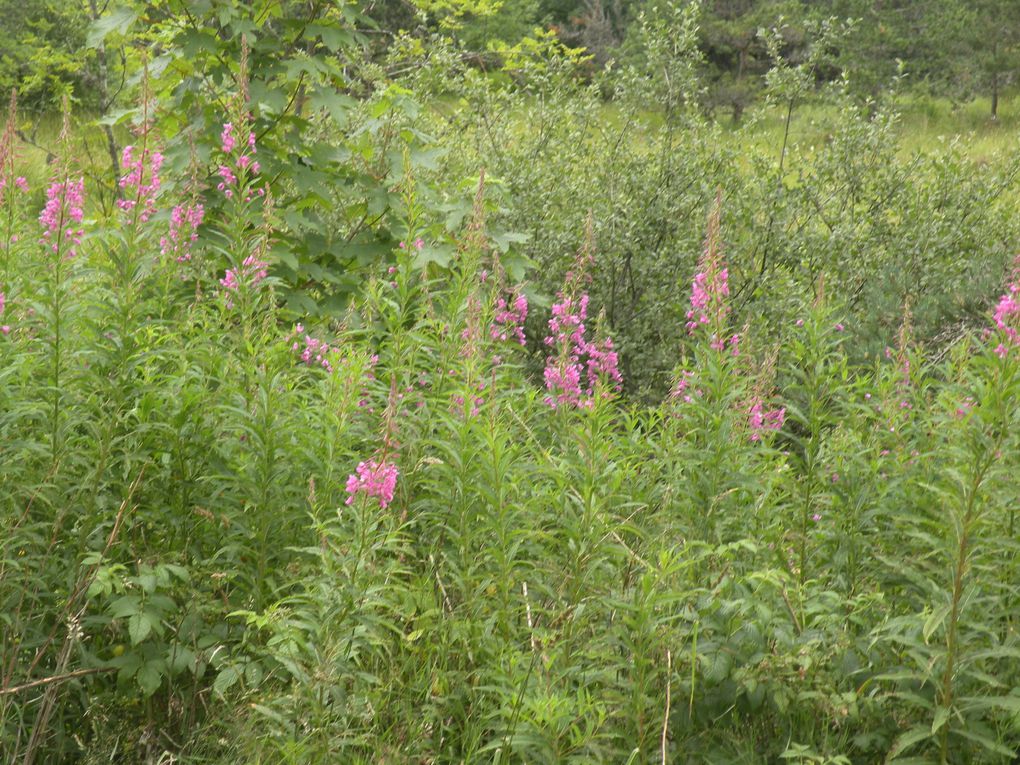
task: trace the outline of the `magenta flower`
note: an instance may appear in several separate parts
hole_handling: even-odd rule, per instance
[[[127,172],[120,179],[118,184],[124,194],[123,198],[117,200],[117,206],[126,212],[133,210],[136,206],[140,206],[139,221],[146,222],[156,210],[155,199],[161,184],[159,173],[165,157],[158,151],[151,152],[144,148],[136,158],[134,146],[128,145],[122,151],[122,164]]]
[[[755,442],[760,441],[763,433],[770,430],[775,431],[781,430],[785,420],[785,408],[781,407],[773,410],[765,410],[764,405],[760,398],[755,397],[748,411],[748,424],[750,432],[750,441]]]
[[[244,260],[240,270],[227,269],[224,276],[220,281],[221,286],[229,293],[238,291],[243,286],[254,290],[268,275],[268,264],[251,255]],[[232,301],[228,297],[227,302],[228,309],[233,307]]]
[[[503,295],[497,300],[496,309],[492,325],[490,327],[490,336],[493,340],[506,341],[511,338],[523,346],[526,342],[524,327],[529,307],[527,299],[518,289],[511,297],[510,303]]]
[[[257,175],[260,171],[260,163],[254,158],[257,152],[255,133],[249,129],[243,143],[243,147],[239,156],[235,150],[240,144],[235,134],[235,127],[233,123],[227,122],[223,126],[220,136],[221,150],[227,159],[218,166],[217,173],[221,179],[217,186],[217,190],[222,191],[227,198],[232,198],[235,192],[241,185],[240,176]],[[264,189],[259,189],[258,196],[264,195]],[[251,201],[250,193],[244,201]]]
[[[221,142],[221,149],[224,154],[228,154],[232,153],[236,143],[233,133],[233,124],[228,122],[229,123],[224,123],[220,138]]]
[[[13,183],[16,188],[23,192],[27,192],[29,188],[26,178],[19,176],[14,178]],[[7,178],[0,177],[0,192],[3,192],[6,187],[8,182]],[[0,194],[0,199],[2,199],[2,194]]]
[[[686,315],[686,327],[690,335],[694,335],[700,327],[707,327],[710,334],[710,348],[719,351],[725,350],[728,342],[735,357],[739,353],[739,337],[735,334],[727,341],[725,334],[727,317],[729,313],[728,299],[730,292],[728,281],[728,270],[722,256],[720,244],[720,216],[721,198],[717,197],[715,206],[709,218],[707,236],[692,284],[689,309]]]
[[[685,403],[693,403],[692,390],[696,395],[700,395],[700,391],[693,389],[693,380],[695,375],[692,370],[682,370],[678,380],[672,389],[669,394],[671,399],[680,399]]]
[[[84,178],[78,178],[77,180],[69,179],[63,182],[53,182],[46,191],[47,201],[38,218],[44,229],[40,242],[50,247],[55,254],[60,250],[64,240],[70,240],[71,245],[67,250],[67,257],[74,257],[84,231],[78,225],[83,219]]]
[[[305,333],[303,349],[299,342],[295,341],[292,345],[292,350],[296,352],[300,351],[300,358],[307,366],[319,366],[331,373],[333,369],[330,357],[333,351],[330,345]],[[299,334],[304,334],[304,327],[300,323],[295,326],[295,331]]]
[[[589,396],[599,378],[612,383],[615,390],[619,391],[622,386],[622,376],[618,368],[618,355],[614,349],[613,342],[609,336],[601,340],[586,345],[585,349],[588,357],[587,362],[587,372],[589,384]]]
[[[585,321],[587,317],[588,295],[583,292],[577,302],[561,293],[559,302],[553,305],[549,326],[552,333],[544,339],[545,344],[558,350],[557,354],[548,356],[544,376],[548,394],[544,401],[554,408],[566,405],[590,408],[594,402],[593,396],[600,380],[604,381],[618,392],[622,387],[622,377],[618,369],[618,358],[610,337],[591,343],[586,340]]]
[[[1001,340],[994,351],[1000,358],[1004,358],[1009,352],[1009,348],[1020,346],[1020,301],[1020,259],[1017,255],[1006,293],[1001,296],[993,314],[993,320],[1000,333]]]
[[[350,474],[345,488],[349,495],[345,504],[351,505],[359,493],[368,497],[374,497],[378,499],[380,509],[384,509],[392,502],[399,471],[396,465],[385,460],[381,462],[374,460],[360,462],[356,469],[356,474]]]
[[[177,205],[172,209],[169,231],[167,236],[161,238],[161,255],[173,254],[178,262],[183,263],[191,260],[191,249],[198,236],[197,231],[204,218],[204,206],[200,203],[192,202],[185,205]]]

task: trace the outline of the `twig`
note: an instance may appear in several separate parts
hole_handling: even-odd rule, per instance
[[[530,602],[528,598],[527,584],[526,581],[522,581],[522,590],[525,601],[526,609],[526,618],[530,633],[530,638],[531,646],[533,651],[537,649],[535,640],[532,615],[530,607]]]
[[[666,652],[667,664],[667,676],[666,703],[661,738],[661,759],[662,765],[666,765],[667,761],[667,744],[668,728],[671,700],[671,653],[668,648]]]
[[[0,695],[8,695],[48,684],[61,682],[83,676],[100,673],[116,671],[116,667],[102,667],[100,668],[95,668],[75,670],[67,673],[52,676],[40,679],[20,685],[0,689]]]
[[[795,611],[786,591],[786,587],[780,587],[780,593],[782,598],[792,619],[796,634],[801,634],[802,628]]]

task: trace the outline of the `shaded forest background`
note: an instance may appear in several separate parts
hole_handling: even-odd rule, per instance
[[[1001,98],[1013,89],[1020,66],[1020,15],[1013,0],[888,0],[880,3],[867,0],[704,0],[697,32],[704,88],[698,99],[705,112],[740,120],[748,106],[760,98],[772,60],[763,30],[776,29],[780,54],[792,64],[804,59],[816,29],[834,19],[845,22],[845,32],[829,52],[828,66],[817,73],[821,80],[833,80],[847,74],[859,96],[878,100],[894,79],[903,77],[913,91],[946,98],[957,104],[980,96],[989,99],[991,116],[996,116]],[[441,35],[482,70],[498,70],[509,56],[551,34],[586,57],[589,75],[643,55],[635,22],[669,4],[654,0],[376,0],[361,5],[378,59],[401,37],[427,41]],[[0,88],[18,87],[23,107],[52,110],[66,91],[84,108],[101,109],[111,94],[105,79],[118,62],[106,60],[104,51],[88,44],[89,25],[115,8],[98,0],[1,0],[0,13]],[[318,14],[315,0],[285,3],[285,15]],[[160,15],[159,4],[152,4],[148,12]]]

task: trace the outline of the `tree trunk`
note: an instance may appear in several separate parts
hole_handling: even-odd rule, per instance
[[[101,43],[97,49],[96,53],[99,69],[97,86],[99,98],[99,110],[101,117],[105,117],[111,105],[109,95],[108,68],[105,43]],[[118,148],[111,124],[104,124],[103,129],[106,137],[107,149],[110,159],[113,182],[114,194],[118,196],[119,190],[116,182],[120,175]],[[96,22],[101,16],[96,0],[90,0],[89,9],[92,23]]]
[[[991,119],[996,120],[997,118],[998,107],[999,99],[999,79],[998,72],[994,72],[992,76],[991,114]]]

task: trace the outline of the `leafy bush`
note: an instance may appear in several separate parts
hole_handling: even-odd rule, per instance
[[[482,166],[508,190],[502,212],[491,220],[529,237],[518,249],[538,265],[534,288],[546,297],[554,292],[567,266],[562,253],[576,248],[588,214],[592,216],[599,255],[592,292],[594,311],[604,310],[619,343],[628,391],[653,400],[663,394],[682,336],[682,296],[697,259],[700,223],[720,187],[725,194],[726,248],[733,276],[738,325],[747,321],[774,335],[790,322],[818,276],[824,273],[832,292],[846,297],[857,362],[882,352],[882,338],[894,334],[905,299],[915,305],[915,331],[922,342],[953,334],[960,325],[973,327],[1015,249],[1017,157],[1011,152],[976,165],[965,157],[959,142],[907,158],[900,155],[898,116],[890,107],[859,104],[845,81],[817,93],[814,80],[837,29],[823,28],[807,59],[794,67],[778,56],[767,80],[770,103],[788,120],[775,143],[762,143],[755,115],[736,132],[706,121],[698,112],[697,50],[693,16],[678,8],[668,23],[653,17],[644,22],[644,43],[654,67],[626,66],[587,86],[573,75],[578,65],[565,53],[525,82],[507,83],[437,57],[433,72],[427,63],[407,83],[419,93],[435,92],[428,130],[441,144],[457,147],[443,154],[443,176],[457,180]],[[809,138],[799,139],[796,127],[810,120]]]

